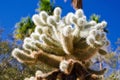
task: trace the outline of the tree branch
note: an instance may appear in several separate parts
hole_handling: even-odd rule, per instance
[[[72,0],[72,4],[75,9],[77,10],[78,9],[82,9],[83,8],[82,5],[82,0]]]

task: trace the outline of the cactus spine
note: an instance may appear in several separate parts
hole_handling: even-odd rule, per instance
[[[63,18],[61,18],[61,12],[62,10],[58,7],[54,9],[54,14],[50,16],[44,11],[42,11],[38,14],[33,15],[32,19],[36,26],[35,30],[31,35],[30,37],[24,39],[23,48],[22,50],[21,50],[17,48],[13,50],[12,55],[19,61],[23,63],[25,63],[32,64],[40,61],[43,62],[48,65],[58,69],[59,72],[59,70],[66,74],[71,74],[73,68],[77,61],[79,63],[83,61],[87,61],[91,59],[92,57],[98,53],[105,55],[107,52],[101,48],[108,45],[108,41],[106,37],[106,34],[103,29],[104,29],[107,24],[105,21],[99,22],[101,23],[97,23],[94,21],[87,21],[86,17],[82,9],[78,9],[75,13],[69,13]],[[81,66],[84,67],[85,71],[89,71],[85,66]],[[26,78],[25,80],[30,80],[34,78],[35,77],[32,77],[29,79]],[[43,74],[42,72],[38,72],[36,73],[38,76],[38,73]],[[79,65],[83,65],[85,64],[81,64]]]

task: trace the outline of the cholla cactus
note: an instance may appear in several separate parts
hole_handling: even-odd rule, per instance
[[[78,9],[75,13],[69,13],[63,18],[61,18],[61,10],[58,6],[56,9],[55,7],[54,14],[51,16],[49,16],[45,11],[41,11],[40,14],[37,14],[33,15],[32,19],[36,26],[35,30],[31,35],[31,36],[24,39],[23,48],[22,50],[21,50],[17,48],[13,50],[12,54],[16,59],[22,63],[33,64],[34,64],[40,61],[52,67],[56,68],[62,72],[68,75],[72,73],[72,69],[74,68],[76,62],[81,64],[83,68],[87,72],[91,71],[85,66],[81,62],[89,61],[92,57],[98,53],[105,55],[107,52],[105,50],[101,49],[109,44],[109,43],[106,37],[106,34],[103,29],[104,29],[107,24],[106,21],[102,21],[101,23],[97,23],[94,21],[87,21],[86,17],[82,9]],[[30,80],[34,78],[33,76]],[[102,71],[102,72],[103,73],[105,70]]]

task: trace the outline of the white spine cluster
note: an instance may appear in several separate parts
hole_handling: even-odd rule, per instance
[[[92,54],[90,50],[94,50],[94,53],[95,52],[104,46],[108,45],[108,41],[106,37],[106,33],[103,30],[107,24],[105,21],[100,22],[102,23],[97,23],[94,21],[87,21],[86,17],[82,9],[78,9],[75,13],[68,13],[62,20],[61,15],[61,10],[58,6],[54,11],[54,14],[50,16],[44,11],[42,11],[38,14],[33,15],[32,19],[36,26],[35,30],[31,35],[29,38],[25,38],[23,45],[23,50],[18,49],[14,49],[12,53],[12,55],[16,58],[21,62],[33,62],[35,61],[35,57],[33,54],[32,56],[30,55],[34,52],[33,51],[39,52],[37,51],[42,50],[45,52],[49,54],[51,54],[64,57],[66,56],[73,55],[75,54],[77,58],[77,54],[79,54],[79,58],[80,57],[84,56],[85,58],[83,59],[87,59],[87,54],[91,56],[90,54]],[[68,63],[66,61],[62,61],[59,68],[63,71],[68,67]],[[88,49],[83,49],[83,48],[87,48]],[[25,53],[28,52],[30,53]],[[95,50],[93,49],[97,49]],[[82,59],[78,59],[80,60]]]
[[[39,70],[37,72],[36,70],[35,76],[37,77],[41,77],[43,74],[43,72]]]
[[[69,65],[69,62],[65,60],[61,61],[61,62],[59,67],[62,72],[64,72],[68,69]]]
[[[106,36],[106,34],[103,30],[105,27],[107,23],[104,21],[100,23],[99,23],[92,27],[91,27],[89,32],[88,33],[88,37],[87,35],[86,40],[87,44],[91,46],[91,47],[104,46],[105,43],[106,44],[108,42]],[[105,46],[106,46],[107,45],[105,45]]]

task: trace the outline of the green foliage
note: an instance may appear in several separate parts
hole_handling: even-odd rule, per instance
[[[39,8],[36,10],[39,12],[44,10],[45,11],[50,15],[53,13],[53,8],[54,10],[53,3],[50,2],[50,0],[40,0],[39,4]]]
[[[26,37],[30,36],[30,34],[34,31],[35,27],[34,23],[33,22],[30,17],[25,17],[27,18],[22,18],[21,21],[16,24],[16,27],[14,35],[15,39],[20,40],[22,40]]]
[[[120,78],[119,74],[120,74],[117,70],[116,72],[113,72],[110,76],[105,79],[107,80],[120,80]]]
[[[11,50],[10,45],[8,41],[1,41],[0,44],[0,54],[5,54],[10,52]]]
[[[13,64],[13,63],[11,64],[7,61],[8,59],[6,61],[2,61],[2,63],[0,65],[0,80],[25,80],[23,79],[27,76],[28,77],[32,76],[36,69],[30,68],[19,64],[18,62],[14,63],[15,65],[16,63],[16,66],[11,65]],[[22,70],[20,70],[20,67],[25,68]]]
[[[101,22],[100,21],[100,15],[93,14],[92,16],[91,14],[90,20],[92,20],[96,22],[97,23]],[[104,31],[104,32],[108,33],[108,31],[105,26]]]
[[[5,40],[3,40],[2,34],[4,31],[4,29],[0,28],[0,55],[3,54],[7,54],[11,52],[14,46],[13,43],[15,42],[11,42],[8,40],[3,39]]]
[[[39,68],[40,67],[35,68],[37,67],[28,67],[21,64],[19,62],[12,58],[11,53],[11,52],[15,47],[19,47],[20,45],[15,43],[17,42],[13,39],[12,40],[12,36],[9,36],[10,39],[5,40],[4,38],[3,40],[2,33],[4,33],[4,29],[1,29],[0,27],[0,80],[25,80],[23,79],[27,76],[28,77],[32,76],[36,69],[37,71]],[[22,68],[24,69],[21,69]]]
[[[96,23],[100,22],[100,16],[95,14],[93,14],[90,18],[90,19],[95,21]]]
[[[24,18],[23,18],[20,20],[21,21],[16,24],[16,28],[14,32],[14,38],[17,40],[22,40],[26,37],[29,37],[32,32],[34,31],[35,27],[34,23],[33,22],[29,16]],[[50,0],[40,0],[39,2],[39,6],[37,10],[39,12],[44,10],[45,11],[49,14],[51,14],[49,15],[53,14],[53,8],[54,10],[53,4],[51,4]]]

